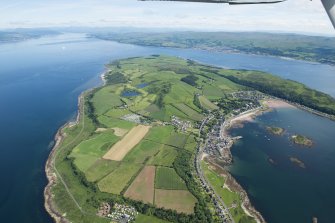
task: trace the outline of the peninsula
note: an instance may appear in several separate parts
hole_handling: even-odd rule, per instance
[[[107,65],[103,76],[104,85],[85,92],[80,96],[78,117],[75,123],[69,123],[59,130],[56,136],[56,143],[46,165],[46,171],[49,182],[45,190],[45,206],[52,217],[58,222],[156,222],[160,223],[173,222],[251,222],[266,222],[252,205],[246,193],[230,175],[221,168],[233,161],[229,149],[234,140],[223,133],[221,127],[236,117],[240,117],[262,108],[260,101],[272,97],[259,91],[259,85],[251,86],[249,82],[250,74],[261,75],[264,87],[278,82],[285,85],[283,92],[295,86],[300,86],[297,92],[291,92],[292,96],[302,94],[312,97],[311,91],[321,94],[298,83],[275,78],[270,74],[248,71],[227,70],[200,64],[193,61],[167,56],[154,55],[146,57],[138,57],[115,61]],[[335,107],[328,97],[324,96],[322,101],[312,100],[317,109],[323,102],[331,109]]]

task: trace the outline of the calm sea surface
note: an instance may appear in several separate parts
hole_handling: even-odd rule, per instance
[[[334,172],[335,168],[335,123],[326,119],[295,108],[280,108],[259,117],[253,122],[249,123],[245,123],[243,128],[232,129],[230,134],[243,136],[243,138],[232,147],[232,153],[234,157],[234,163],[229,169],[232,174],[240,183],[245,188],[257,210],[261,212],[268,222],[275,223],[297,223],[312,222],[312,217],[317,217],[320,223],[333,223],[335,220],[335,176]],[[292,143],[289,137],[295,134],[301,134],[312,139],[315,145],[311,148],[302,147]],[[266,130],[266,126],[276,126],[286,129],[284,136],[273,135]],[[290,157],[298,158],[305,164],[306,168],[301,168],[290,161]],[[270,158],[274,162],[269,162]]]
[[[216,53],[197,50],[190,50],[142,47],[87,38],[81,34],[66,34],[58,36],[48,37],[18,43],[0,44],[0,174],[2,178],[0,186],[0,222],[52,222],[43,208],[43,190],[46,184],[44,169],[54,135],[59,127],[76,115],[77,97],[84,90],[101,84],[99,77],[104,69],[104,65],[112,60],[134,56],[142,56],[154,54],[164,54],[177,56],[219,66],[240,69],[251,69],[267,71],[280,76],[302,82],[307,85],[335,96],[335,67],[331,66],[270,57],[239,54]],[[335,219],[335,210],[332,202],[335,198],[333,166],[335,157],[334,139],[335,131],[334,123],[298,110],[292,111],[279,111],[264,115],[255,123],[247,124],[245,129],[237,129],[235,133],[246,137],[233,150],[236,161],[231,171],[248,190],[256,206],[270,222],[282,222],[282,215],[291,216],[293,220],[284,222],[304,222],[312,216],[322,216],[325,222]],[[268,147],[258,141],[256,136],[249,133],[254,131],[266,135],[262,126],[273,122],[278,119],[284,122],[277,121],[281,125],[290,125],[291,131],[308,135],[316,141],[316,149],[307,150],[292,148],[286,137],[270,138],[281,143],[282,147]],[[306,163],[307,168],[303,170],[296,167],[286,160],[291,151]],[[271,155],[279,164],[273,167],[266,161],[266,157]],[[250,143],[256,146],[244,146]],[[267,172],[265,177],[263,171]]]

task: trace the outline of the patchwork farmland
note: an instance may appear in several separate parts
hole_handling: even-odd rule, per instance
[[[56,161],[64,179],[76,200],[85,213],[89,213],[91,222],[108,222],[108,219],[101,218],[96,215],[98,205],[106,202],[112,204],[119,203],[135,207],[139,213],[136,222],[212,222],[214,210],[209,197],[195,178],[194,161],[199,132],[197,126],[201,120],[205,118],[202,107],[216,109],[216,105],[210,100],[216,99],[224,92],[232,92],[241,87],[232,83],[224,86],[225,80],[219,76],[215,77],[220,85],[215,85],[211,78],[206,77],[209,73],[202,71],[203,66],[193,64],[189,67],[190,62],[176,58],[161,56],[152,56],[143,58],[134,58],[117,61],[108,65],[108,70],[105,75],[106,85],[96,89],[85,95],[84,114],[78,125],[65,129],[64,151]],[[59,183],[55,188],[55,204],[60,207],[73,222],[77,222],[82,213],[78,212],[70,198],[59,195],[66,193]],[[196,86],[192,86],[182,81],[187,75],[197,76]],[[183,122],[191,124],[186,128],[182,128],[172,123],[172,117],[176,117]],[[201,106],[194,104],[195,95],[199,95]]]
[[[150,203],[152,204],[154,200],[154,189],[155,169],[157,169],[153,166],[147,166],[143,168],[143,169],[132,183],[125,193],[124,196],[135,200],[139,200],[144,202],[145,203]]]
[[[150,128],[149,126],[139,125],[138,125],[128,132],[128,134],[121,140],[114,145],[103,157],[105,159],[120,161],[124,158],[129,151],[139,143],[148,132]]]

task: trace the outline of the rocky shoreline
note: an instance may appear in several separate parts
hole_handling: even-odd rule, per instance
[[[240,194],[242,199],[242,204],[241,206],[246,214],[252,217],[259,223],[266,223],[265,219],[261,214],[251,203],[246,191],[242,187],[228,171],[223,168],[223,166],[229,166],[233,161],[231,151],[231,147],[233,146],[235,139],[225,149],[226,156],[231,158],[229,162],[224,162],[220,164],[220,160],[212,156],[207,156],[205,159],[211,166],[215,168],[217,172],[226,177],[226,181],[225,185],[231,190],[236,192]],[[236,116],[232,117],[225,121],[221,128],[222,137],[227,137],[231,138],[228,132],[230,128],[236,127],[243,127],[243,122],[253,121],[255,117],[264,113],[271,110],[274,106],[265,105],[267,106],[262,106],[240,114]],[[282,101],[272,100],[267,100],[268,103],[273,104],[277,106],[283,106]]]
[[[48,183],[44,190],[44,206],[46,210],[56,223],[70,223],[63,214],[59,212],[56,206],[52,200],[54,196],[52,193],[52,189],[58,182],[57,174],[55,168],[55,163],[56,153],[58,148],[62,143],[66,136],[64,132],[65,129],[79,124],[82,117],[84,106],[84,96],[95,88],[91,88],[81,93],[78,98],[78,106],[77,104],[78,110],[77,115],[75,121],[70,121],[66,123],[61,127],[59,129],[56,134],[54,138],[54,145],[52,149],[46,162],[45,168],[45,172],[48,180]],[[106,84],[106,79],[105,81],[104,75],[110,70],[106,68],[104,72],[100,76],[102,82],[102,86]]]
[[[242,199],[242,204],[241,206],[245,213],[255,219],[257,223],[266,223],[265,219],[263,217],[260,212],[259,213],[251,203],[246,191],[240,185],[230,173],[226,170],[212,157],[207,157],[206,156],[205,161],[207,161],[211,167],[215,169],[216,172],[225,177],[226,177],[226,180],[225,185],[229,190],[234,191],[240,194]]]
[[[57,150],[62,143],[67,134],[64,133],[64,129],[77,125],[80,121],[83,107],[85,91],[78,98],[78,111],[77,116],[75,121],[68,122],[59,129],[56,134],[54,141],[55,143],[50,153],[45,166],[45,171],[48,181],[48,183],[44,191],[44,206],[46,210],[56,223],[70,223],[62,213],[60,213],[56,205],[54,204],[53,199],[54,196],[52,192],[52,188],[58,183],[58,179],[57,174],[54,167],[55,163],[55,159],[57,154]]]

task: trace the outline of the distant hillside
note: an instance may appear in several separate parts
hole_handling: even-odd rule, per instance
[[[169,33],[106,33],[104,34],[100,33],[92,36],[100,39],[117,41],[123,43],[127,43],[139,45],[167,47],[186,48],[195,48],[208,50],[223,51],[244,52],[248,53],[278,56],[330,64],[335,65],[335,37],[330,37],[310,36],[291,34],[277,34],[265,33],[243,32],[238,33],[222,32],[171,32]]]
[[[46,35],[55,35],[60,34],[59,32],[48,30],[36,29],[18,29],[16,30],[4,31],[0,31],[0,43],[13,42],[23,41],[29,39],[35,38],[39,38]]]

